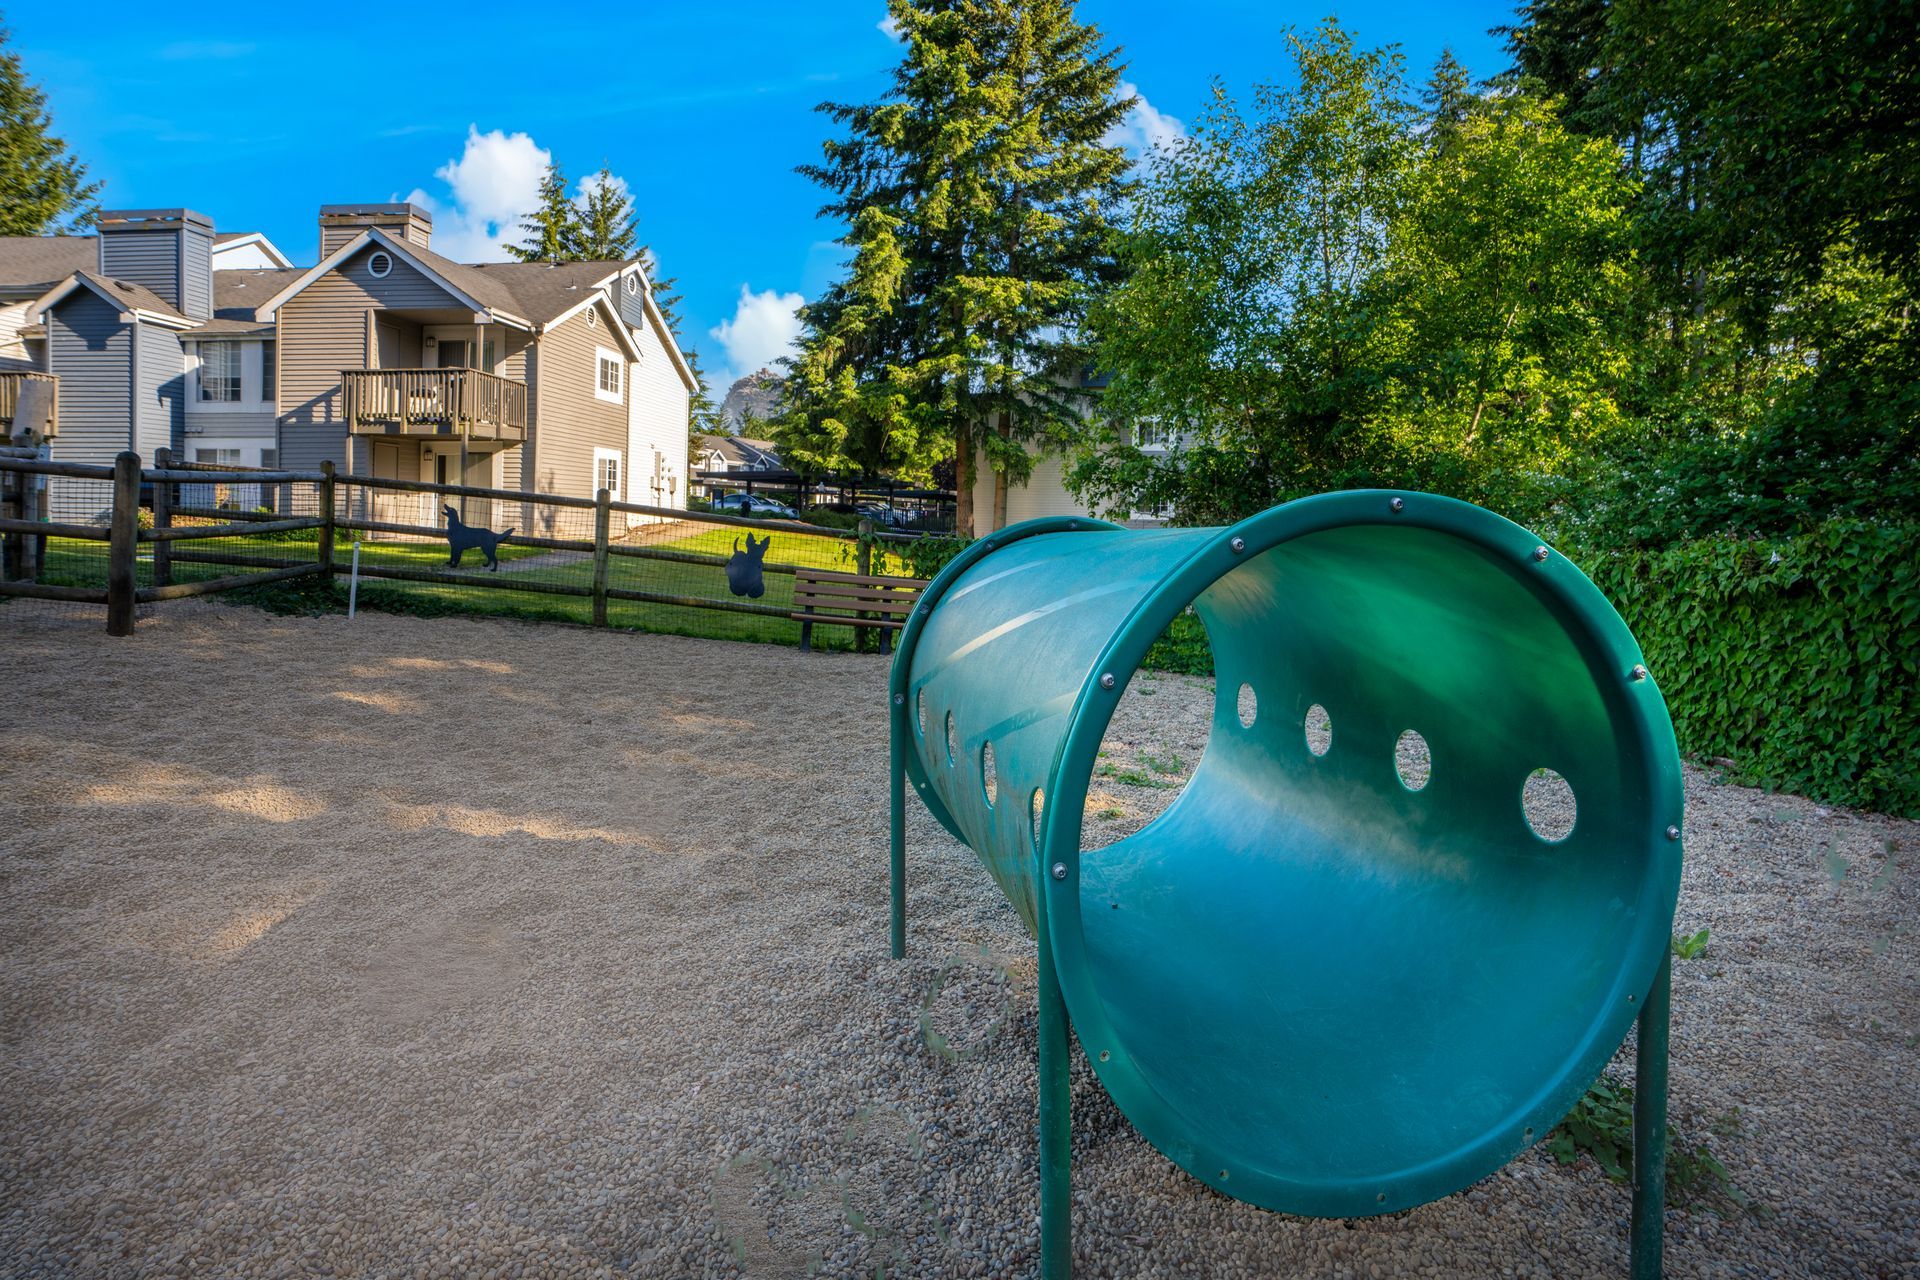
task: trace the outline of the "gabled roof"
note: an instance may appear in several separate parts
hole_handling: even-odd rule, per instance
[[[0,236],[0,292],[36,297],[76,272],[96,269],[98,264],[97,238],[90,236]]]
[[[258,307],[262,319],[271,317],[284,303],[367,248],[375,245],[415,268],[473,311],[487,313],[490,320],[529,330],[536,326],[518,312],[519,301],[499,282],[488,278],[475,268],[457,263],[373,228],[359,234],[327,256],[314,267],[298,274],[291,282]]]
[[[193,337],[274,337],[275,328],[272,319],[259,319],[257,313],[260,306],[302,273],[299,269],[254,269],[217,270],[213,273],[214,311],[212,318],[200,324],[186,336]]]
[[[474,264],[466,268],[496,282],[512,294],[526,317],[541,325],[553,323],[580,309],[626,264],[618,261],[587,261],[566,263],[518,262]]]
[[[250,246],[256,247],[267,257],[278,264],[278,268],[292,268],[294,264],[261,232],[227,232],[214,235],[215,254],[236,250]]]
[[[37,300],[30,309],[31,318],[41,319],[47,310],[78,291],[90,291],[118,308],[123,318],[152,323],[175,329],[191,329],[195,322],[180,313],[164,300],[144,286],[131,282],[84,271],[76,272]]]
[[[462,264],[372,227],[337,249],[311,270],[285,272],[286,279],[255,308],[263,324],[271,322],[280,305],[375,242],[422,272],[471,309],[488,313],[490,319],[539,333],[565,322],[598,299],[608,300],[610,313],[617,319],[617,281],[629,274],[637,274],[643,285],[645,310],[674,366],[691,393],[698,391],[698,383],[654,297],[651,285],[639,260],[598,260],[555,264],[522,262]],[[634,360],[640,358],[621,322],[621,340]],[[216,272],[216,277],[231,274],[283,274]]]
[[[589,298],[599,289],[618,300],[621,280],[630,274],[639,277],[644,294],[644,310],[652,322],[669,357],[690,393],[698,393],[698,382],[677,343],[676,336],[654,299],[652,286],[640,258],[583,261],[567,263],[522,262],[475,264],[470,269],[498,278],[519,298],[525,314],[544,327],[561,323],[586,306]]]
[[[699,440],[706,451],[715,453],[750,470],[776,470],[781,468],[781,461],[771,442],[724,435],[702,435]]]

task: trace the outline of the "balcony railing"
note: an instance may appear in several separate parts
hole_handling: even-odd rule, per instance
[[[525,441],[527,426],[527,385],[523,383],[473,369],[436,369],[346,370],[341,373],[344,413],[351,433],[375,435],[462,435],[475,440]]]
[[[8,434],[31,427],[50,435],[55,433],[57,425],[58,376],[30,371],[0,371],[0,426]],[[43,388],[42,411],[46,416],[41,422],[22,422],[15,424],[22,393],[27,393],[30,403],[34,397],[27,389],[30,385]]]

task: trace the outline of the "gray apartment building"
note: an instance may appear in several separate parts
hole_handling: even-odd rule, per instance
[[[188,209],[108,211],[88,237],[0,237],[0,430],[49,429],[55,459],[101,462],[128,448],[148,459],[163,445],[194,461],[309,469],[326,460],[355,473],[581,496],[606,486],[619,500],[664,506],[685,505],[689,411],[696,384],[639,260],[549,264],[455,262],[433,252],[431,214],[404,204],[324,205],[319,213],[320,261],[309,269],[292,266],[262,235],[218,233],[209,217]],[[397,494],[385,518],[438,524],[432,503]],[[22,403],[43,416],[41,422],[18,420]]]

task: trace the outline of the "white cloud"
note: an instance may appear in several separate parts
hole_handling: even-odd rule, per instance
[[[891,40],[898,42],[902,39],[900,23],[890,12],[876,24],[877,28]]]
[[[1183,122],[1154,108],[1133,83],[1122,81],[1118,87],[1121,95],[1134,97],[1136,101],[1123,121],[1111,128],[1102,141],[1123,147],[1137,158],[1148,158],[1157,150],[1183,142],[1187,136]]]
[[[772,289],[756,293],[743,284],[734,315],[708,331],[725,351],[727,365],[714,376],[715,396],[722,395],[736,378],[773,365],[774,361],[794,353],[803,327],[796,313],[805,301],[801,293],[780,293]]]
[[[447,192],[440,199],[417,187],[405,199],[426,207],[434,217],[433,248],[437,252],[460,261],[503,261],[509,257],[504,246],[522,240],[521,221],[538,206],[539,185],[552,153],[538,146],[526,132],[509,134],[497,129],[483,134],[471,124],[462,154],[436,170],[436,176],[446,184]]]

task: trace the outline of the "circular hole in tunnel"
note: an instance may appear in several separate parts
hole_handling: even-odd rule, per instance
[[[916,698],[918,730],[923,739],[926,733],[928,714],[926,693],[923,687],[918,693]]]
[[[1330,749],[1333,730],[1330,715],[1322,705],[1315,703],[1309,707],[1305,715],[1303,729],[1308,749],[1316,757],[1325,756]]]
[[[953,714],[950,710],[945,717],[945,735],[947,759],[950,766],[957,763],[957,736]]]
[[[1257,696],[1251,685],[1243,682],[1239,688],[1237,696],[1237,711],[1239,722],[1243,728],[1251,728],[1257,719]]]
[[[1030,832],[1033,845],[1037,852],[1040,847],[1045,805],[1044,789],[1036,787],[1032,792],[1030,798]]]
[[[1431,776],[1431,756],[1428,744],[1424,737],[1415,730],[1408,729],[1399,736],[1395,748],[1395,768],[1402,785],[1409,791],[1421,791],[1428,783]]]
[[[997,797],[997,777],[993,745],[989,742],[982,745],[981,754],[982,786],[987,803],[990,807],[995,804]]]
[[[1220,690],[1211,682],[1176,671],[1143,668],[1132,674],[1106,727],[1090,778],[1080,825],[1080,847],[1085,855],[1138,833],[1159,818],[1182,794],[1206,751],[1218,711],[1217,698],[1233,696],[1234,684]],[[1196,616],[1182,615],[1192,632],[1189,641],[1204,648],[1208,642]]]
[[[1522,788],[1521,803],[1524,818],[1529,829],[1544,842],[1555,843],[1564,840],[1572,833],[1577,820],[1577,801],[1571,786],[1561,774],[1549,768],[1536,768],[1527,778]]]

